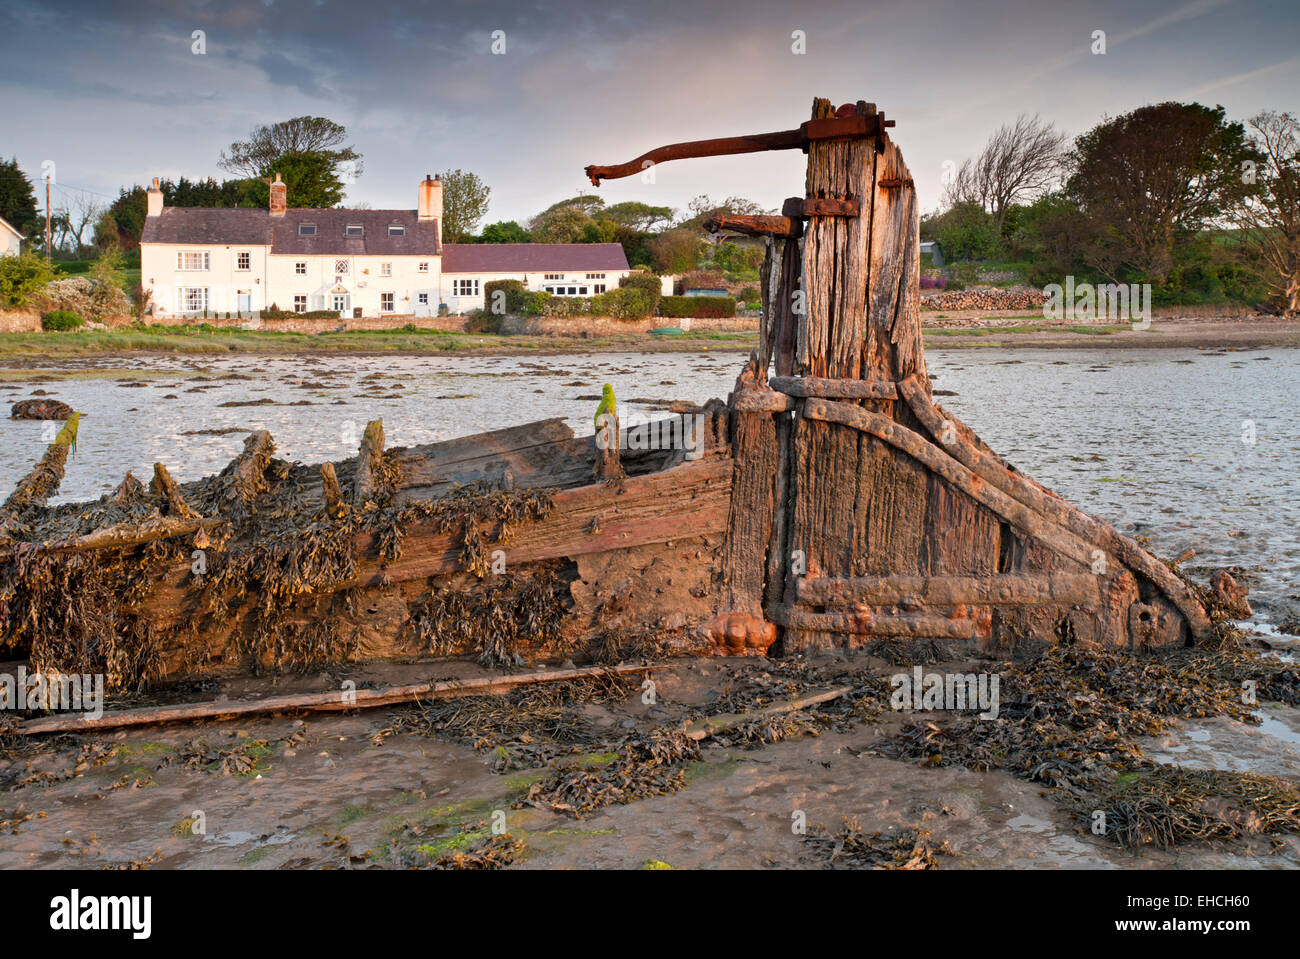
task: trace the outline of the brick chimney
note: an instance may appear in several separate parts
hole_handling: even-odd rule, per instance
[[[159,178],[153,177],[151,186],[147,192],[147,217],[159,216],[163,209],[164,204],[163,195],[159,185]]]
[[[274,217],[284,216],[287,208],[287,185],[281,181],[281,175],[277,173],[274,181],[270,185],[269,213]]]
[[[433,220],[438,222],[439,235],[441,231],[441,221],[443,214],[443,194],[442,183],[438,177],[426,174],[426,178],[420,183],[418,195],[418,220],[423,221]]]

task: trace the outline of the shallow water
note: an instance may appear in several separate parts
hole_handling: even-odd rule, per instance
[[[1239,565],[1255,572],[1251,597],[1259,619],[1278,621],[1300,608],[1300,431],[1294,426],[1295,396],[1300,386],[1300,352],[1293,350],[988,351],[932,349],[927,356],[937,389],[957,392],[937,399],[1014,464],[1084,509],[1149,540],[1161,556],[1196,550],[1186,567],[1196,575],[1213,566]],[[269,428],[283,457],[308,463],[352,455],[367,420],[382,416],[389,446],[425,443],[560,416],[576,430],[589,430],[601,383],[614,384],[625,426],[654,413],[656,400],[702,401],[729,393],[742,361],[741,354],[701,352],[550,356],[335,356],[125,357],[40,364],[41,370],[9,371],[0,392],[6,403],[29,397],[37,387],[87,413],[60,500],[92,499],[114,488],[129,468],[146,481],[159,460],[182,482],[215,472],[241,449],[244,433],[186,435],[192,430]],[[52,428],[39,422],[4,421],[0,489],[6,494],[42,453]],[[275,405],[221,406],[259,400]]]

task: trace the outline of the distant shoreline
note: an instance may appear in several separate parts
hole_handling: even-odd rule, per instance
[[[357,331],[315,335],[230,329],[207,333],[141,331],[123,329],[66,333],[0,333],[0,361],[152,354],[221,355],[232,353],[284,354],[441,355],[555,355],[615,352],[749,352],[757,346],[757,332],[699,332],[673,336],[633,334],[584,338],[575,337],[481,334],[457,332]],[[1115,349],[1300,347],[1300,319],[1157,318],[1146,331],[1122,326],[1047,326],[1029,323],[998,327],[924,326],[924,343],[928,350],[991,348],[1034,349]]]

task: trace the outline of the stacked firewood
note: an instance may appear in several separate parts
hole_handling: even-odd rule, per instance
[[[951,290],[920,296],[921,309],[944,310],[1023,310],[1040,308],[1047,298],[1041,289],[1023,286],[1008,288],[974,288],[963,290]]]

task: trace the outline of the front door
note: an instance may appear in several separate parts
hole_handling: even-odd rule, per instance
[[[237,309],[242,314],[247,313],[251,313],[251,292],[244,292],[242,291],[238,293],[238,304]]]
[[[332,300],[331,307],[333,311],[337,312],[341,315],[348,309],[348,294],[331,294]]]

